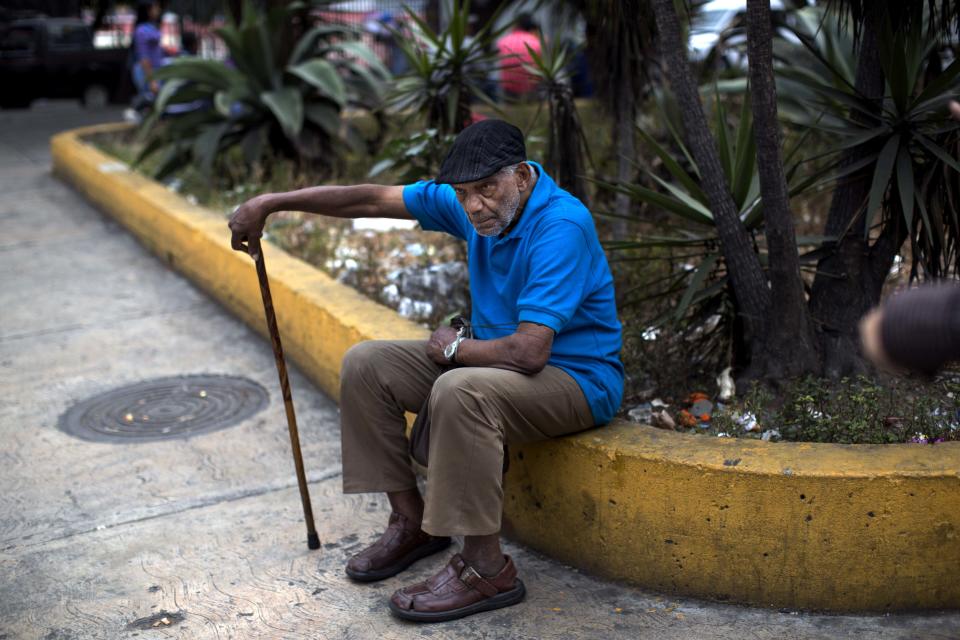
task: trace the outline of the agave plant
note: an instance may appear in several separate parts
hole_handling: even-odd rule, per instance
[[[471,122],[470,109],[473,102],[480,101],[497,108],[487,91],[491,71],[495,69],[497,60],[495,41],[510,27],[509,23],[495,29],[500,13],[496,12],[491,19],[473,34],[469,35],[469,1],[452,0],[449,19],[444,30],[435,31],[420,17],[409,8],[405,8],[410,31],[407,35],[395,32],[401,51],[408,60],[411,70],[398,79],[388,100],[389,105],[399,111],[411,111],[426,118],[426,125],[437,130],[441,135],[458,132]]]
[[[917,22],[908,29],[893,31],[888,24],[880,35],[880,61],[888,83],[880,105],[857,92],[853,80],[852,48],[824,48],[825,39],[803,31],[796,32],[809,56],[814,59],[820,72],[785,65],[781,70],[783,92],[792,105],[791,117],[801,125],[815,128],[837,141],[831,150],[837,155],[856,146],[867,151],[854,168],[867,173],[870,186],[867,201],[861,205],[865,222],[862,226],[865,240],[880,235],[885,227],[896,229],[897,246],[909,239],[912,257],[911,278],[923,274],[934,277],[960,273],[960,225],[958,219],[960,204],[960,126],[947,117],[947,102],[960,94],[960,59],[938,74],[927,69],[936,58],[935,39]]]
[[[569,73],[570,64],[576,51],[563,45],[558,39],[551,43],[541,40],[540,52],[535,51],[532,47],[526,46],[532,62],[523,66],[538,82],[543,91],[549,108],[549,126],[545,166],[561,186],[575,195],[582,201],[589,204],[584,162],[590,161],[589,148],[575,103]]]
[[[434,176],[438,170],[440,161],[455,140],[456,135],[452,133],[441,135],[437,129],[427,128],[405,135],[393,137],[384,147],[375,163],[368,172],[368,177],[373,178],[388,170],[393,170],[397,175],[397,183],[408,183]]]
[[[675,307],[653,320],[653,326],[682,321],[692,310],[700,320],[709,315],[722,312],[726,321],[732,321],[732,308],[727,302],[727,277],[714,220],[707,195],[700,186],[700,172],[669,114],[676,111],[667,95],[659,94],[658,101],[673,152],[641,127],[637,129],[640,139],[659,161],[666,175],[648,169],[646,173],[659,189],[653,189],[639,184],[599,183],[602,187],[626,194],[634,201],[646,204],[668,214],[665,234],[645,237],[639,240],[607,243],[612,261],[649,260],[649,256],[637,253],[652,250],[669,265],[670,272],[652,291],[647,283],[621,293],[625,305],[666,296],[677,296]],[[713,129],[728,187],[743,224],[751,234],[756,234],[764,224],[749,95],[745,95],[735,124],[730,123],[727,110],[717,90],[714,109],[715,119]],[[826,177],[833,165],[806,171],[799,154],[807,137],[801,136],[785,156],[789,192],[792,197],[820,187],[836,177]],[[816,246],[825,240],[821,237],[802,237],[798,243],[815,248],[800,259],[806,263],[816,259]],[[762,246],[754,242],[761,261],[766,262]]]
[[[242,21],[217,31],[229,50],[228,61],[181,58],[155,72],[162,84],[153,115],[145,121],[141,133],[147,142],[137,162],[157,153],[162,154],[155,173],[160,179],[186,163],[193,163],[208,174],[219,157],[238,146],[247,165],[256,165],[267,155],[275,152],[303,163],[312,162],[320,169],[329,169],[343,149],[348,132],[343,131],[340,112],[349,104],[374,107],[380,102],[383,84],[390,75],[381,62],[360,40],[352,27],[322,23],[309,30],[291,47],[278,36],[299,4],[273,8],[265,13],[256,9],[251,0],[247,0]],[[200,105],[183,115],[166,116],[174,105]]]
[[[384,151],[372,174],[394,167],[405,170],[407,175],[418,172],[417,178],[432,174],[438,166],[445,148],[444,142],[472,122],[471,104],[482,102],[499,112],[499,108],[487,92],[491,73],[497,63],[495,42],[511,25],[496,26],[500,13],[500,9],[474,35],[469,35],[469,1],[454,0],[449,8],[449,19],[444,29],[435,31],[419,16],[407,7],[406,30],[391,29],[410,70],[396,80],[386,100],[387,106],[405,122],[416,120],[416,127],[432,132],[432,140],[426,142],[420,133],[395,139]]]

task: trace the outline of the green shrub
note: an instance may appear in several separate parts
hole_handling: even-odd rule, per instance
[[[276,153],[302,164],[310,163],[317,171],[329,171],[344,152],[345,143],[355,137],[341,119],[342,110],[349,104],[372,107],[379,104],[383,81],[390,75],[379,60],[358,38],[354,28],[322,23],[306,32],[292,47],[284,40],[295,6],[274,8],[263,14],[248,0],[241,23],[217,30],[229,49],[229,62],[185,57],[157,70],[156,77],[164,83],[158,95],[153,115],[145,121],[140,134],[146,143],[137,161],[160,153],[160,160],[155,162],[155,177],[162,179],[189,162],[209,176],[215,163],[233,148],[240,149],[248,169],[261,164],[266,157]],[[172,105],[196,104],[200,107],[182,115],[164,116],[164,111]]]
[[[821,378],[805,377],[786,385],[778,397],[762,386],[754,386],[740,401],[714,416],[710,432],[722,432],[736,437],[757,436],[768,430],[776,429],[784,441],[827,442],[854,444],[921,443],[960,439],[960,381],[949,376],[932,383],[907,379],[892,379],[881,381],[861,376],[832,382]],[[746,413],[753,414],[760,426],[759,430],[746,435],[738,418]]]

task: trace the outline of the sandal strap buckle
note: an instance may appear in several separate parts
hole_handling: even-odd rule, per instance
[[[484,578],[472,567],[467,565],[460,574],[459,579],[469,587],[475,589],[488,598],[498,594],[499,590]]]

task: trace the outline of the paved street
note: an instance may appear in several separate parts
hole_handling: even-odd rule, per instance
[[[389,513],[384,498],[341,495],[337,406],[294,370],[291,377],[322,550],[308,551],[270,345],[150,254],[129,235],[49,174],[48,136],[65,128],[120,118],[117,109],[89,113],[70,103],[37,103],[32,110],[0,112],[0,397],[0,639],[174,638],[471,639],[560,638],[649,639],[914,639],[960,638],[960,612],[888,616],[831,616],[722,605],[648,592],[590,577],[512,544],[507,549],[517,559],[530,595],[522,605],[457,622],[426,627],[392,619],[384,603],[393,589],[433,573],[447,556],[423,560],[402,576],[367,586],[349,582],[342,571],[346,557],[373,539]],[[118,444],[84,441],[58,430],[58,419],[71,405],[99,393],[136,382],[186,374],[226,374],[250,379],[269,391],[269,406],[234,426],[184,439]]]

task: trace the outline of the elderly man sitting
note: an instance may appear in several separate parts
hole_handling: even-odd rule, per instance
[[[259,236],[269,213],[280,210],[298,210],[345,218],[367,217],[416,218],[424,229],[445,232],[467,241],[471,292],[473,338],[446,326],[436,330],[428,341],[369,341],[354,346],[344,357],[341,380],[343,486],[346,493],[386,492],[393,511],[381,539],[349,560],[345,572],[356,581],[382,580],[397,574],[419,559],[447,548],[453,535],[465,536],[462,549],[430,580],[395,591],[389,608],[401,618],[419,621],[448,620],[521,602],[526,592],[513,561],[500,548],[504,451],[506,443],[523,443],[574,433],[608,422],[620,405],[624,373],[619,358],[621,328],[616,314],[613,281],[589,211],[578,199],[558,187],[538,163],[527,161],[521,130],[501,120],[484,120],[465,129],[454,142],[436,180],[395,187],[371,185],[317,187],[259,196],[242,205],[230,220],[234,249]],[[428,482],[425,500],[421,497],[410,462],[403,412],[429,412]]]

